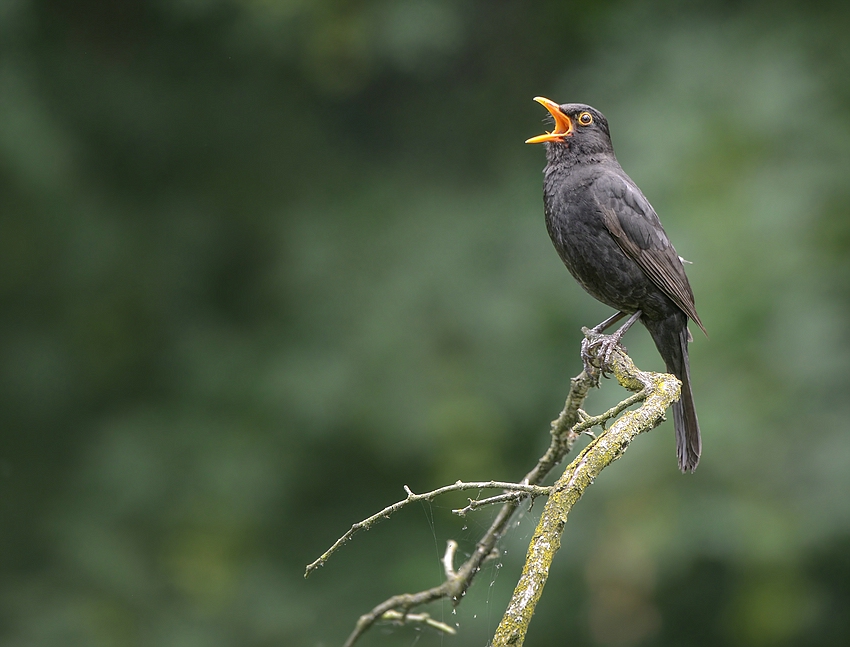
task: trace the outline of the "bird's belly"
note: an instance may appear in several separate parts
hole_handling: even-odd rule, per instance
[[[647,313],[666,306],[667,298],[644,273],[634,260],[628,257],[604,227],[573,220],[556,228],[550,228],[550,235],[559,254],[567,268],[580,285],[593,297],[615,309],[625,312],[633,312],[640,309]]]

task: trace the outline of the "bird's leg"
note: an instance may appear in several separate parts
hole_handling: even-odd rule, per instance
[[[602,333],[624,317],[626,316],[626,312],[618,312],[613,315],[596,326],[590,330],[590,332],[600,334]]]
[[[601,346],[605,349],[605,353],[603,363],[603,367],[609,363],[611,353],[614,347],[620,344],[622,337],[641,316],[643,311],[637,310],[625,323],[604,341]]]
[[[585,371],[590,375],[594,374],[596,368],[591,361],[596,358],[600,358],[599,367],[603,375],[606,371],[613,349],[620,344],[621,339],[633,324],[642,316],[642,310],[637,310],[624,324],[611,335],[603,335],[602,332],[624,317],[627,313],[619,312],[604,321],[592,329],[585,330],[586,336],[581,345],[581,354]],[[599,347],[595,353],[591,354],[590,350]],[[596,339],[591,339],[591,334]]]

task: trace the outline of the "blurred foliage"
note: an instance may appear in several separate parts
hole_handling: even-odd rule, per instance
[[[543,111],[529,100],[536,95],[594,104],[608,115],[620,161],[652,200],[689,268],[701,315],[711,335],[692,345],[693,380],[705,439],[704,461],[693,477],[678,474],[668,425],[635,444],[576,507],[529,639],[531,645],[845,645],[849,643],[850,441],[850,190],[850,4],[826,1],[753,3],[610,0],[593,3],[504,0],[115,0],[7,0],[0,4],[0,636],[3,645],[337,645],[361,613],[392,594],[439,583],[444,540],[454,536],[468,551],[488,519],[485,511],[465,521],[451,517],[451,499],[408,512],[362,536],[305,583],[302,569],[352,523],[402,496],[403,483],[418,491],[462,478],[518,479],[542,449],[578,362],[579,331],[609,314],[573,284],[547,240],[540,207],[543,150],[521,142],[540,130]],[[531,509],[458,609],[436,606],[431,614],[461,625],[454,640],[404,627],[374,631],[363,645],[486,644],[503,610],[534,522]],[[644,331],[633,331],[626,342],[642,368],[661,368]],[[620,399],[608,383],[589,408]]]

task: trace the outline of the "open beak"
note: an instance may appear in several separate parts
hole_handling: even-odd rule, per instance
[[[566,137],[572,136],[573,130],[573,125],[571,119],[566,115],[562,113],[557,103],[543,97],[534,97],[534,100],[542,105],[547,109],[554,119],[555,123],[555,127],[554,131],[533,137],[528,139],[525,143],[532,144],[555,141],[562,141]]]

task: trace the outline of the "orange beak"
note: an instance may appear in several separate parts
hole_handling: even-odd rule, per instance
[[[533,137],[528,139],[525,143],[530,144],[534,144],[553,141],[562,141],[566,137],[572,136],[573,130],[573,125],[571,119],[566,115],[562,113],[557,103],[543,97],[534,97],[534,100],[544,106],[549,112],[555,120],[555,127],[554,131]]]

